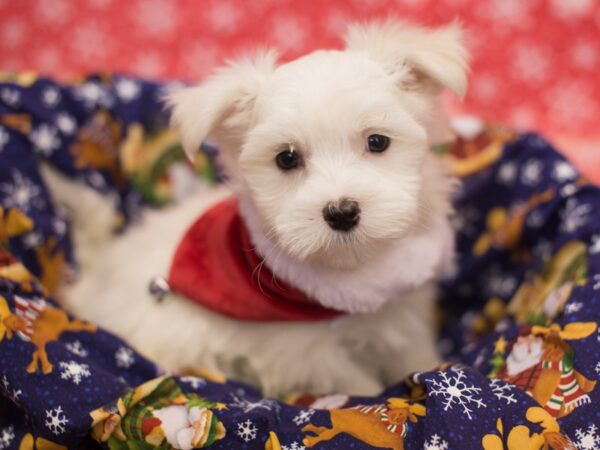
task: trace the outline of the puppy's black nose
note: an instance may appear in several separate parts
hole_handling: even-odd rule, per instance
[[[345,198],[341,198],[338,202],[329,202],[322,211],[324,219],[333,230],[342,231],[349,231],[358,224],[360,216],[360,209],[357,201]]]

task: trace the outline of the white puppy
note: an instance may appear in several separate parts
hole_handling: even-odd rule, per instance
[[[68,295],[68,305],[76,313],[116,333],[163,366],[174,369],[197,366],[212,368],[260,386],[268,396],[294,391],[325,393],[372,394],[412,371],[433,368],[438,362],[435,344],[433,310],[437,279],[453,265],[453,234],[448,220],[453,182],[442,163],[429,148],[448,136],[437,98],[444,87],[462,95],[466,87],[466,57],[457,24],[431,30],[391,22],[351,27],[343,51],[318,51],[279,66],[272,51],[228,65],[198,87],[184,89],[172,95],[173,121],[190,156],[209,137],[217,143],[230,187],[193,197],[167,212],[150,212],[143,224],[110,243]],[[177,245],[190,225],[211,206],[231,193],[235,194],[253,246],[275,278],[294,287],[318,305],[346,313],[329,320],[271,321],[246,321],[226,316],[173,294],[160,304],[147,293],[151,277],[167,274]]]

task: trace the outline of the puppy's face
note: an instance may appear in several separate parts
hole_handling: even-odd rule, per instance
[[[417,121],[398,88],[382,68],[365,54],[345,52],[318,52],[278,68],[268,79],[256,100],[254,123],[249,129],[239,157],[240,172],[267,232],[284,252],[296,258],[310,260],[333,266],[353,266],[368,256],[389,239],[401,237],[414,223],[419,214],[420,168],[427,146],[426,130]]]
[[[425,209],[423,200],[424,180],[422,167],[429,144],[426,124],[434,106],[435,95],[446,85],[460,92],[464,84],[464,54],[457,40],[455,27],[432,32],[389,23],[351,30],[347,51],[319,51],[277,68],[269,55],[234,65],[218,74],[204,85],[174,95],[174,119],[181,129],[184,146],[195,148],[209,133],[220,145],[225,165],[240,195],[248,199],[267,236],[279,250],[295,258],[337,268],[352,268],[370,257],[390,241],[401,238],[417,225]]]

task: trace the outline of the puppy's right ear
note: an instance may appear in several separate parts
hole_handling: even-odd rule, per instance
[[[465,95],[467,85],[468,53],[462,42],[462,31],[460,23],[456,21],[445,26],[433,29],[413,26],[390,19],[384,22],[375,22],[350,26],[346,36],[347,49],[351,51],[363,51],[380,64],[396,81],[401,88],[407,90],[419,90],[436,94],[447,87],[461,97]]]
[[[232,138],[242,136],[251,121],[254,104],[259,91],[267,76],[275,69],[277,57],[275,51],[265,51],[238,61],[230,62],[215,73],[200,86],[183,88],[171,93],[167,99],[167,105],[172,108],[171,123],[179,131],[182,145],[188,157],[193,158],[206,138],[216,136],[228,136]]]

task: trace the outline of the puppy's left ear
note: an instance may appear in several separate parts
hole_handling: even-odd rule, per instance
[[[179,131],[182,145],[188,157],[192,158],[198,151],[202,142],[209,137],[214,138],[219,145],[222,139],[232,142],[242,137],[251,121],[255,100],[265,79],[275,68],[277,56],[274,51],[264,51],[238,61],[229,62],[226,66],[218,70],[199,86],[182,88],[170,94],[167,98],[167,104],[171,109],[171,123]],[[223,155],[227,158],[236,155]]]
[[[363,25],[350,26],[345,39],[348,51],[364,51],[374,60],[381,64],[388,73],[395,78],[400,87],[407,90],[419,90],[436,94],[446,87],[462,97],[466,94],[468,62],[468,53],[462,43],[462,31],[459,23],[455,22],[439,28],[431,29],[411,26],[401,22],[391,20],[386,22],[375,22]]]

